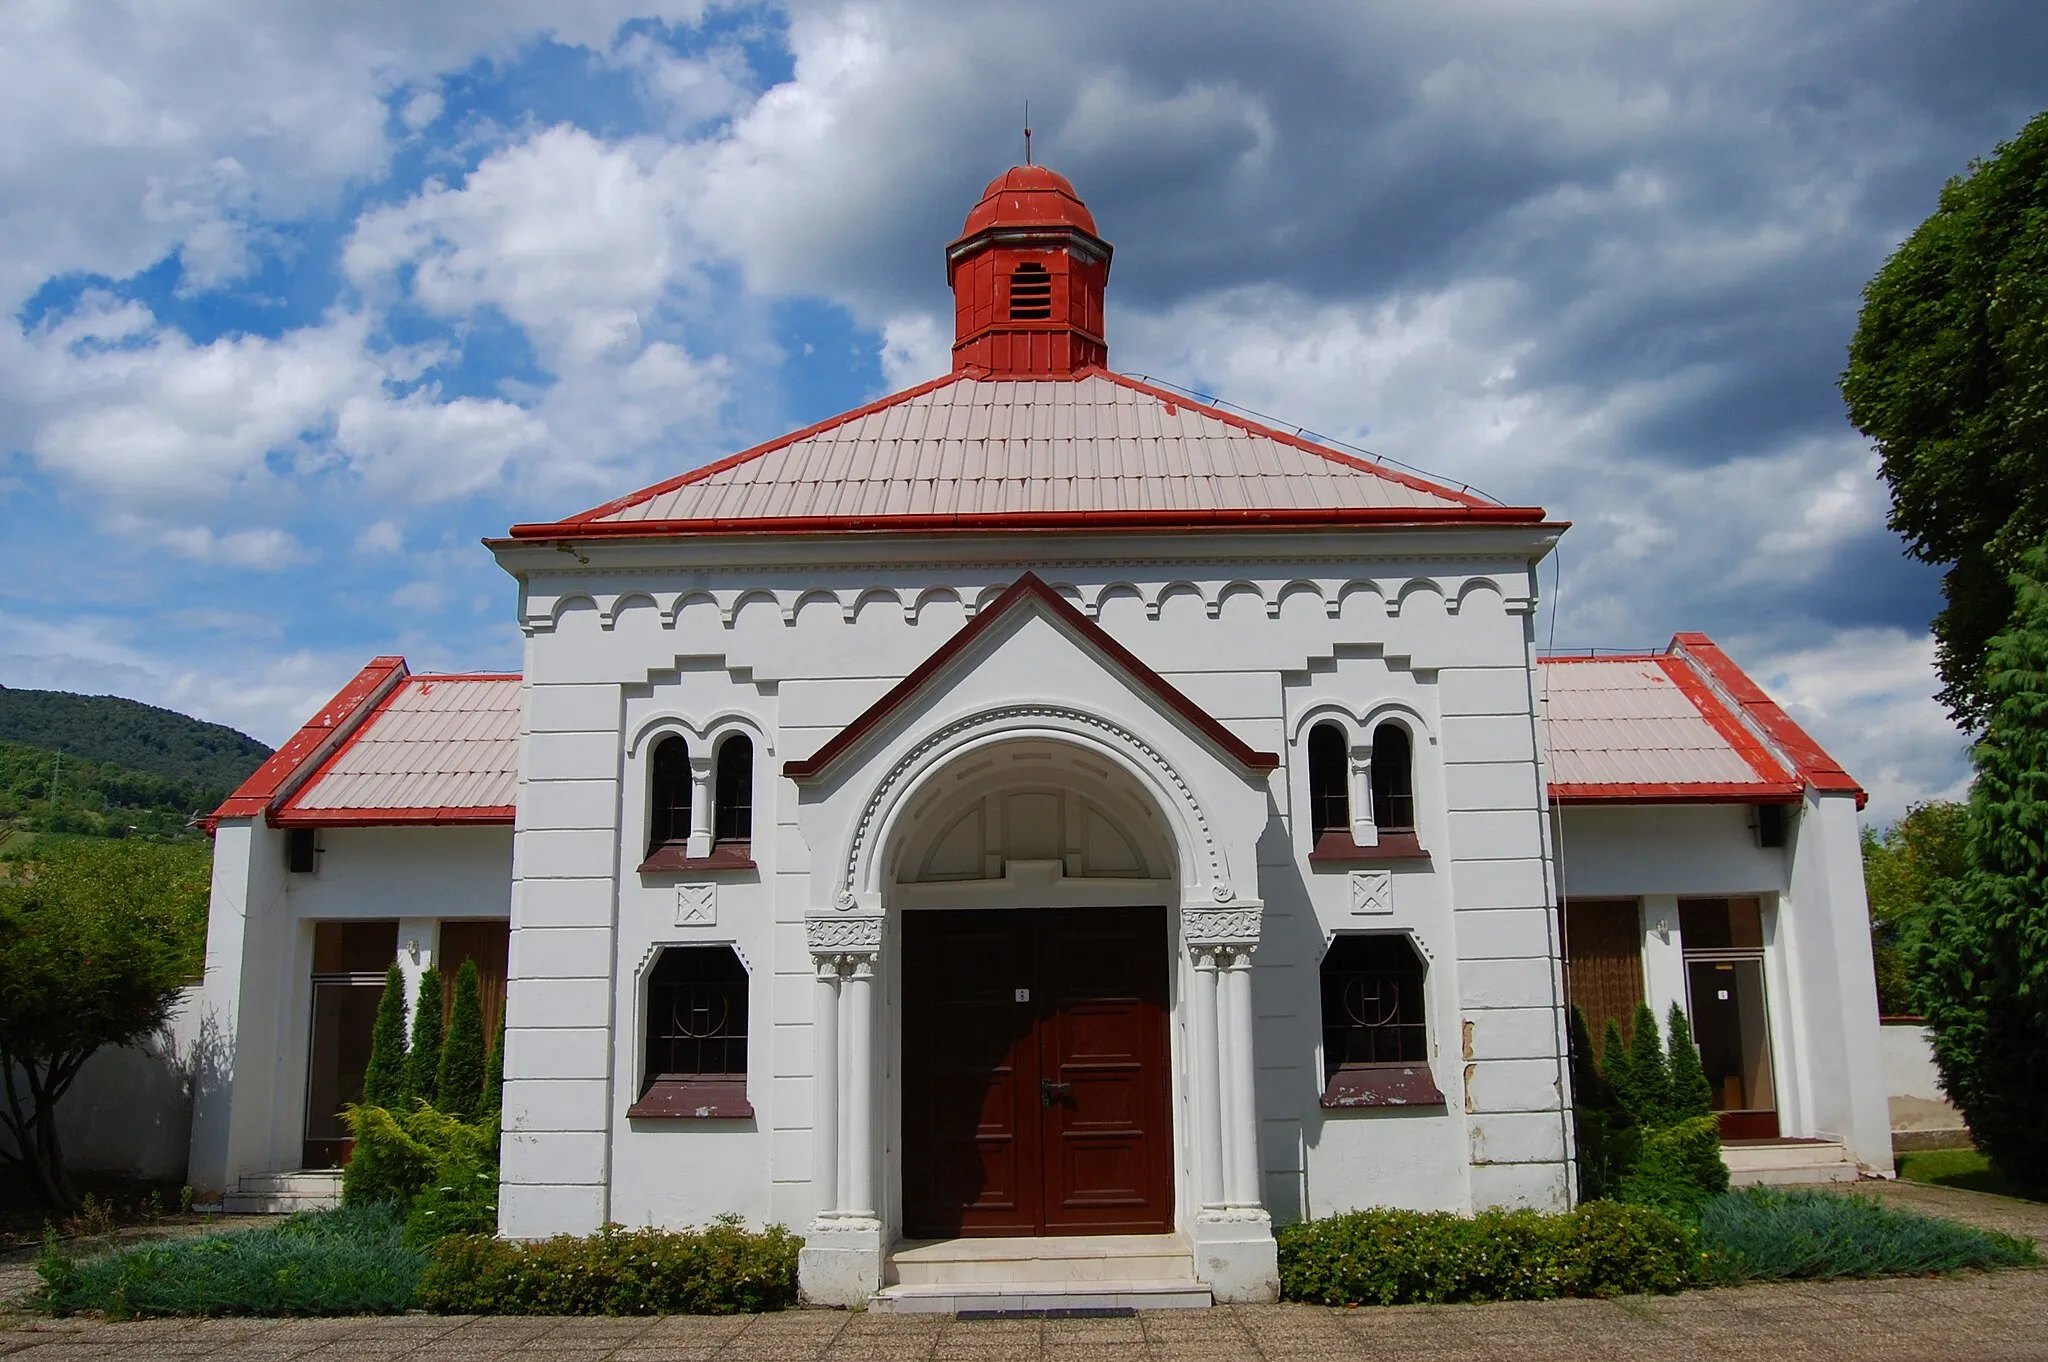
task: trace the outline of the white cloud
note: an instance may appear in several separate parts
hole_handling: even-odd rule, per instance
[[[158,540],[177,553],[199,561],[262,570],[275,570],[308,561],[314,556],[289,533],[275,528],[252,529],[219,535],[207,526],[162,531]]]
[[[942,375],[950,370],[952,337],[949,330],[943,328],[939,319],[928,313],[916,312],[899,314],[888,318],[881,327],[883,341],[880,358],[886,387],[891,391],[897,391]]]
[[[356,553],[367,555],[394,556],[403,551],[404,539],[401,527],[391,519],[382,519],[365,526],[357,535],[355,542]]]

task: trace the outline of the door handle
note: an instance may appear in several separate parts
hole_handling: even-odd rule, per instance
[[[1072,1098],[1073,1083],[1067,1082],[1057,1082],[1041,1079],[1041,1099],[1043,1107],[1050,1108],[1058,1102]]]

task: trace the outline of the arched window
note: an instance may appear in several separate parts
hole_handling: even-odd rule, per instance
[[[1376,728],[1373,736],[1371,774],[1373,821],[1382,830],[1411,831],[1415,825],[1411,743],[1407,730],[1398,723],[1384,722]]]
[[[662,738],[654,749],[651,765],[648,855],[664,846],[685,844],[691,831],[691,779],[687,741],[678,734]]]
[[[1322,1104],[1327,1107],[1441,1104],[1444,1100],[1430,1073],[1423,962],[1407,935],[1340,935],[1333,941],[1320,967],[1320,981],[1325,1080]]]
[[[1013,320],[1042,320],[1051,318],[1052,282],[1050,273],[1044,265],[1034,262],[1020,263],[1011,276],[1009,302],[1009,317]]]
[[[642,1094],[627,1115],[639,1118],[692,1118],[743,1117],[753,1115],[745,1094],[748,1065],[748,974],[731,946],[666,947],[647,978]]]
[[[1318,838],[1326,832],[1339,831],[1349,835],[1350,825],[1347,745],[1342,731],[1336,723],[1316,724],[1310,731],[1307,754],[1312,833]]]
[[[751,739],[743,734],[732,734],[718,745],[714,793],[714,844],[749,843],[751,838],[752,814],[753,750]]]

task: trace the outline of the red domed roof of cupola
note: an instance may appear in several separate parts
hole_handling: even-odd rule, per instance
[[[961,233],[962,239],[994,227],[1071,226],[1095,236],[1097,229],[1093,216],[1066,178],[1041,165],[1014,166],[988,184],[982,197],[968,215]]]

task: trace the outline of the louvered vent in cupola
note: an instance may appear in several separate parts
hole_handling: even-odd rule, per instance
[[[1010,279],[1009,318],[1013,320],[1045,320],[1050,318],[1052,282],[1049,272],[1044,265],[1033,262],[1019,264]]]

